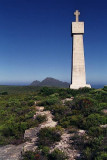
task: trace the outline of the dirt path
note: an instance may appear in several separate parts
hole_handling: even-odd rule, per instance
[[[23,148],[24,152],[30,150],[34,151],[37,147],[36,144],[38,139],[37,134],[41,128],[50,127],[55,127],[57,124],[57,122],[53,121],[53,117],[50,111],[44,111],[44,107],[36,107],[36,111],[37,109],[36,114],[35,116],[34,114],[34,118],[36,118],[37,115],[45,115],[47,117],[47,121],[42,123],[42,124],[39,125],[39,127],[31,128],[25,131],[24,138],[30,140],[26,142]]]

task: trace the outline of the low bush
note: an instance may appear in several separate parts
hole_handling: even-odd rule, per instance
[[[88,141],[85,141],[83,152],[83,159],[88,160],[92,160],[90,159],[95,160],[97,156],[100,151],[101,147],[102,148],[101,144],[102,146],[103,137],[101,136],[97,137],[88,137]]]
[[[42,123],[46,121],[47,119],[46,115],[38,115],[37,114],[36,119],[39,123]]]
[[[31,152],[33,151],[28,151],[23,154],[22,155],[22,160],[67,160],[67,156],[65,155],[66,154],[61,151],[57,149],[56,149],[51,153],[49,153],[49,148],[47,147],[43,147],[43,148],[40,153],[40,151]]]
[[[71,104],[71,109],[75,110],[79,110],[81,113],[82,114],[85,116],[87,116],[91,114],[92,113],[97,112],[98,108],[97,110],[97,105],[98,105],[96,101],[91,98],[85,97],[81,98],[78,98],[74,99],[72,103]]]
[[[83,127],[83,122],[84,118],[83,115],[72,115],[71,118],[70,124],[78,127],[81,128]]]
[[[104,133],[103,129],[100,127],[90,127],[88,131],[88,133],[90,136],[94,136],[95,137],[103,135]]]
[[[28,102],[28,106],[33,106],[34,104],[34,100],[29,100]]]
[[[56,97],[48,97],[50,98],[46,98],[45,100],[39,102],[38,105],[41,106],[48,106],[53,105],[58,102],[58,98]]]
[[[105,151],[98,153],[97,157],[95,157],[95,160],[107,160],[107,152],[103,152]]]
[[[101,115],[97,113],[93,114],[90,114],[86,119],[86,124],[85,125],[88,130],[91,126],[92,127],[98,126],[102,124],[106,124],[107,122],[107,118],[106,117]]]
[[[98,105],[99,112],[100,111],[107,108],[107,103],[99,103],[99,107]]]
[[[60,133],[59,129],[55,128],[43,128],[39,131],[38,136],[38,145],[41,149],[42,146],[50,146],[54,143],[61,140],[61,131]]]
[[[52,87],[54,88],[50,87],[52,88],[48,87],[42,87],[39,93],[39,94],[44,96],[48,96],[52,94],[57,93],[57,90],[59,89]]]
[[[86,147],[83,151],[84,157],[85,160],[91,160],[93,156],[92,153],[92,151],[90,147]]]
[[[107,91],[107,86],[104,86],[103,90],[106,91]]]
[[[55,149],[49,156],[49,160],[67,160],[67,157],[64,152],[61,151],[57,149]]]
[[[34,152],[30,151],[26,151],[23,155],[22,153],[22,160],[47,160],[47,158],[45,159],[46,158],[42,156],[40,152],[36,151]]]
[[[49,154],[49,152],[50,148],[46,146],[43,146],[42,149],[42,154],[46,156],[50,155]]]

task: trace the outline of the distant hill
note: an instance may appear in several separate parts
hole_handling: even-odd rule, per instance
[[[31,84],[31,86],[38,86],[41,82],[37,80],[35,82],[34,80]]]
[[[41,82],[36,80],[37,81],[34,81],[29,85],[34,86],[43,86],[56,87],[69,88],[69,86],[70,84],[66,82],[63,82],[53,78],[49,77],[48,77],[42,81]]]

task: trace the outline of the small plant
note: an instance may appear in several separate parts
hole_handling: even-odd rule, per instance
[[[61,140],[61,132],[56,128],[42,128],[38,134],[38,145],[39,147],[44,146],[50,146],[54,143]]]
[[[35,158],[36,155],[37,157],[37,153],[35,153],[31,151],[29,151],[25,152],[22,156],[22,160],[34,160]],[[39,160],[38,158],[37,160]],[[38,157],[39,159],[39,156]]]
[[[42,150],[42,154],[46,156],[50,155],[49,154],[49,149],[50,151],[49,147],[45,146],[43,146]]]
[[[58,149],[55,149],[49,156],[49,160],[67,160],[67,158],[66,154]]]
[[[90,114],[86,119],[86,127],[87,129],[91,127],[99,126],[101,124],[106,124],[107,120],[107,118],[106,117],[96,113],[94,114]]]
[[[97,107],[98,105],[96,101],[91,98],[87,97],[82,97],[74,99],[72,105],[71,103],[71,108],[74,110],[79,110],[81,113],[82,114],[86,117],[92,113],[93,113],[98,111]]]
[[[102,151],[104,152],[99,153],[97,157],[96,156],[95,160],[107,160],[107,152],[106,152]]]
[[[34,100],[29,100],[28,102],[28,106],[33,106],[34,104]]]
[[[42,123],[46,121],[47,119],[46,115],[38,115],[37,114],[36,119],[39,123]]]
[[[91,160],[92,158],[92,152],[91,148],[87,147],[83,152],[84,154],[84,158],[87,160]]]
[[[40,152],[34,151],[36,152],[28,151],[26,152],[22,155],[22,160],[41,160],[42,157],[41,156]]]
[[[103,135],[103,129],[100,127],[90,127],[88,131],[89,135],[93,136],[97,136],[95,137],[102,135]]]

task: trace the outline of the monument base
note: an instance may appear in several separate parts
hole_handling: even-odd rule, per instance
[[[82,85],[71,84],[70,87],[70,89],[77,89],[87,87],[87,88],[91,88],[91,85],[90,84],[86,84]]]

